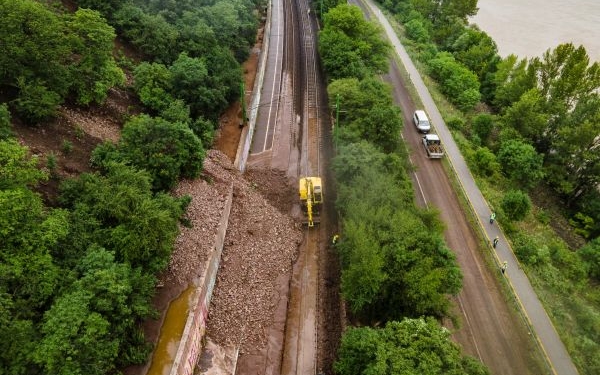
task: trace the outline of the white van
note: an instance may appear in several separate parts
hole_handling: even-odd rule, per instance
[[[419,131],[423,133],[427,133],[430,131],[431,127],[430,122],[424,110],[416,110],[413,116],[413,120],[415,125]]]

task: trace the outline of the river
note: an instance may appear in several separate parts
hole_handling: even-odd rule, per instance
[[[575,46],[584,45],[591,60],[600,62],[600,0],[478,0],[479,12],[470,21],[477,24],[495,40],[498,46],[499,54],[504,57],[510,54],[514,54],[520,57],[528,57],[540,56],[548,49],[553,48],[562,43],[572,42]]]

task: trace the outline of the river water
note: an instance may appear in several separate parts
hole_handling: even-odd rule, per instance
[[[498,46],[499,54],[504,57],[512,53],[521,58],[528,57],[540,56],[548,49],[553,48],[562,43],[572,42],[575,46],[584,45],[591,60],[600,62],[600,0],[478,0],[478,6],[479,10],[477,15],[471,19],[471,23],[475,23],[495,40]]]

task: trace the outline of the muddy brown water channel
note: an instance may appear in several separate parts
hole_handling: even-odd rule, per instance
[[[181,295],[171,302],[169,306],[163,323],[161,328],[160,337],[157,343],[147,375],[168,375],[174,362],[190,309],[192,308],[194,291],[198,288],[192,285],[182,292]]]

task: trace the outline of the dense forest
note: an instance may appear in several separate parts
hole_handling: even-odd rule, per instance
[[[128,365],[144,363],[152,349],[141,329],[141,321],[157,316],[150,303],[156,287],[156,275],[167,266],[180,223],[185,224],[185,212],[190,197],[175,198],[168,193],[180,177],[197,177],[201,171],[206,148],[211,146],[218,116],[228,104],[238,98],[242,76],[241,65],[254,44],[263,4],[259,1],[118,1],[66,1],[0,0],[0,43],[3,47],[0,63],[0,277],[0,374],[111,374]],[[94,171],[60,181],[59,196],[50,207],[36,190],[37,184],[55,178],[56,157],[48,157],[45,166],[14,138],[13,123],[42,128],[57,115],[61,106],[87,107],[103,103],[113,88],[129,90],[139,98],[140,108],[124,119],[120,141],[100,144],[90,158]],[[138,58],[128,58],[115,44],[118,35],[119,44],[128,45]],[[72,146],[66,142],[62,150],[67,153]]]

